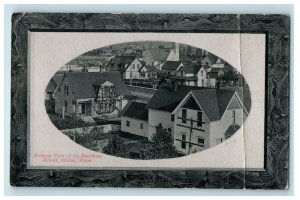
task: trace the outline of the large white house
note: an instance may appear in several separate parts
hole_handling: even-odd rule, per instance
[[[178,150],[184,154],[188,154],[200,151],[211,147],[223,142],[238,130],[242,125],[248,113],[237,93],[233,90],[228,90],[212,88],[204,88],[188,86],[178,86],[178,88],[172,88],[167,85],[162,85],[149,101],[148,105],[136,102],[127,105],[125,110],[122,115],[122,131],[145,137],[151,140],[156,131],[156,126],[160,124],[171,134],[174,140],[174,145]]]
[[[174,144],[177,148],[177,149],[185,154],[188,154],[206,149],[221,143],[235,132],[243,124],[243,120],[248,114],[247,110],[245,109],[241,100],[236,92],[232,90],[214,89],[205,89],[201,90],[191,90],[174,110],[171,115],[174,115]]]

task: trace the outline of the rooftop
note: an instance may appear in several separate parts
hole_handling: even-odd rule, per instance
[[[199,104],[210,120],[213,121],[220,120],[235,92],[236,91],[230,90],[219,89],[213,88],[214,89],[209,88],[208,90],[208,88],[204,90],[194,90],[191,92],[195,99]]]
[[[163,64],[162,69],[165,70],[174,70],[172,71],[178,70],[176,69],[180,66],[181,62],[179,61],[167,61]]]
[[[91,98],[95,97],[95,90],[93,86],[94,85],[101,85],[107,81],[108,81],[115,85],[113,89],[118,96],[123,95],[130,94],[130,93],[125,83],[121,77],[120,73],[117,71],[111,71],[109,72],[66,72],[64,75],[63,81],[68,83],[69,84],[74,96],[77,98]]]
[[[204,88],[192,86],[178,86],[178,90],[174,91],[171,86],[163,85],[156,92],[150,100],[148,104],[148,108],[151,109],[161,110],[171,112],[175,109],[188,93],[192,90],[200,90]]]
[[[148,110],[146,109],[146,105],[148,104],[137,102],[129,102],[124,108],[121,113],[121,116],[125,116],[128,117],[142,120],[147,121],[148,119]]]

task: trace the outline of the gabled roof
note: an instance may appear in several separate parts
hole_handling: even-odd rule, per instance
[[[114,66],[114,67],[119,66],[125,67],[123,66],[127,65],[130,65],[134,60],[135,58],[136,60],[136,56],[128,55],[124,56],[126,55],[121,55],[123,56],[115,56],[115,57],[111,59],[110,64],[112,64],[113,62]]]
[[[128,102],[124,108],[121,113],[122,113],[121,116],[124,116],[136,119],[138,119],[146,121],[148,120],[148,110],[146,109],[146,105],[148,104],[137,102]]]
[[[125,83],[121,77],[120,73],[117,71],[112,71],[108,72],[68,72],[64,74],[64,77],[61,84],[63,84],[63,82],[67,82],[69,84],[74,96],[79,99],[82,98],[94,98],[96,94],[95,95],[95,90],[93,85],[101,85],[107,81],[111,82],[114,86],[113,89],[118,96],[123,95],[130,94],[130,93]]]
[[[150,100],[148,104],[148,108],[151,109],[161,110],[165,111],[172,112],[184,98],[191,90],[200,90],[204,88],[193,86],[178,86],[178,88],[175,92],[170,86],[161,86],[156,92]]]
[[[181,64],[181,62],[179,61],[167,61],[163,64],[162,69],[165,70],[171,70],[176,71],[177,69]]]
[[[195,91],[191,91],[191,93],[200,106],[211,121],[213,121],[220,120],[224,113],[233,96],[236,92],[232,90],[216,89],[215,88],[213,89],[199,90]]]
[[[170,53],[170,51],[166,49],[155,48],[151,48],[149,50],[148,48],[148,53],[149,53],[152,55],[152,59],[155,61],[164,62],[167,58]]]
[[[191,65],[182,67],[183,71],[187,74],[197,74],[199,71],[201,67],[201,66],[200,64],[192,63]]]
[[[63,74],[55,74],[50,80],[46,88],[46,92],[54,92],[56,88],[60,82],[63,77]]]

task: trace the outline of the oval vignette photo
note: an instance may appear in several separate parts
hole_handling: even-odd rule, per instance
[[[179,43],[158,41],[121,43],[92,50],[83,54],[67,63],[58,70],[49,81],[45,91],[45,105],[47,113],[54,126],[76,143],[94,151],[118,157],[143,160],[173,158],[190,155],[215,146],[223,142],[237,132],[242,126],[250,112],[251,106],[251,98],[249,86],[241,73],[223,59],[203,49]]]

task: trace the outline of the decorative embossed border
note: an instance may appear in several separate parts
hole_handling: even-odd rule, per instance
[[[23,186],[68,187],[72,186],[81,187],[141,187],[164,188],[176,187],[181,188],[185,187],[206,188],[229,188],[276,189],[288,189],[289,133],[289,99],[290,35],[290,17],[282,15],[264,15],[200,14],[103,14],[90,13],[88,14],[78,13],[16,13],[12,15],[11,52],[11,127],[10,168],[10,182],[12,186]],[[27,109],[29,105],[27,100],[28,84],[27,76],[28,70],[27,61],[28,31],[75,31],[88,32],[92,31],[101,32],[105,31],[120,32],[224,32],[253,32],[266,33],[267,37],[266,68],[266,104],[265,109],[266,113],[265,122],[266,127],[265,136],[265,170],[259,171],[189,170],[147,170],[143,171],[125,170],[47,170],[27,169]]]

